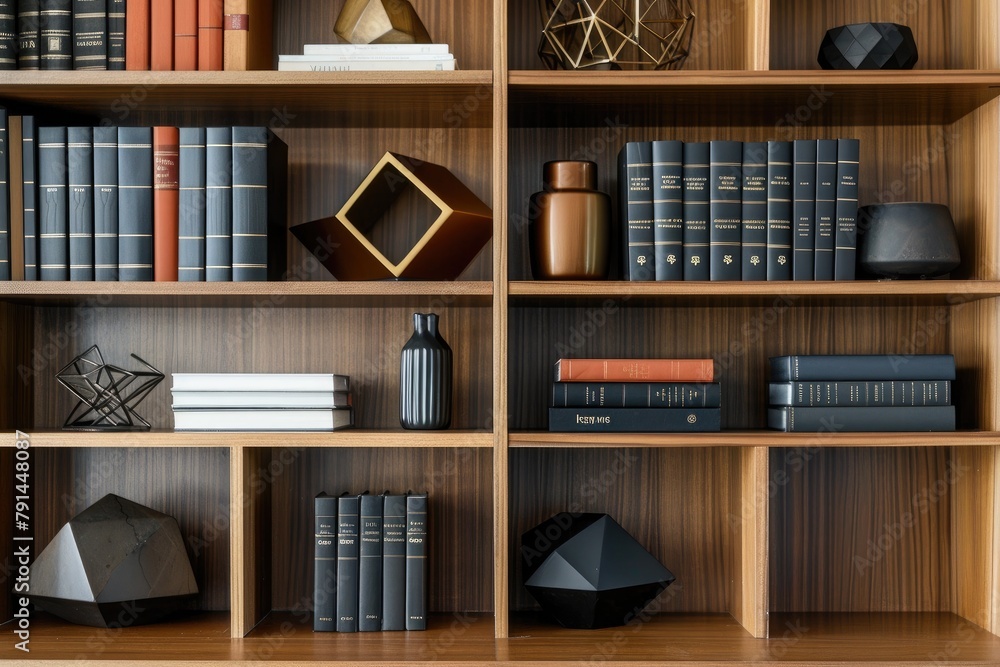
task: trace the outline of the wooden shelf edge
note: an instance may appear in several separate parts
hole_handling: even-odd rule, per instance
[[[319,72],[283,72],[269,71],[181,72],[123,71],[119,72],[57,71],[7,71],[0,73],[0,87],[6,89],[15,88],[52,86],[80,88],[119,86],[125,88],[141,85],[215,89],[229,87],[271,87],[290,88],[338,86],[391,86],[411,87],[427,85],[464,87],[469,86],[492,86],[493,70],[460,70],[445,72],[421,71]]]
[[[245,282],[52,282],[35,281],[0,281],[0,298],[58,297],[75,296],[87,297],[142,296],[256,296],[260,297],[303,296],[335,297],[340,296],[438,296],[443,295],[492,296],[493,285],[492,281],[371,281]]]
[[[708,433],[560,433],[543,431],[510,433],[508,441],[511,448],[589,448],[634,447],[668,448],[749,447],[791,448],[830,447],[938,447],[953,446],[964,447],[1000,445],[1000,432],[966,431],[934,433],[791,433],[763,431],[725,431]]]

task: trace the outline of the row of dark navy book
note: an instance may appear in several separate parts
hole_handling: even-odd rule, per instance
[[[287,147],[265,127],[173,128],[169,127],[39,127],[35,117],[0,113],[0,280],[98,281],[260,281],[281,279],[285,266]]]
[[[634,281],[711,281],[855,280],[860,145],[858,139],[751,142],[725,141],[686,143],[679,141],[629,142],[619,154],[619,205],[622,234],[624,279]]]
[[[313,597],[314,631],[362,632],[379,631],[427,630],[428,494],[420,493],[370,495],[367,491],[360,495],[346,493],[336,498],[321,492],[315,499],[314,593]]]

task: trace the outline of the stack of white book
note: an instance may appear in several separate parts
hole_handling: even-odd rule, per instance
[[[225,373],[174,373],[172,390],[175,431],[331,431],[352,427],[354,423],[349,377],[344,375],[324,374],[247,374]]]
[[[407,70],[448,71],[457,69],[455,60],[446,44],[306,44],[302,55],[279,55],[278,71],[394,71]]]

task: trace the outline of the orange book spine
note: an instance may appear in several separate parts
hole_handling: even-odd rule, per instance
[[[153,0],[151,14],[150,58],[151,70],[156,71],[173,71],[174,23],[174,0]]]
[[[154,176],[154,228],[153,232],[154,258],[154,281],[178,281],[179,209],[179,130],[175,127],[153,127]]]
[[[198,0],[174,0],[174,71],[192,71],[197,70],[198,60]]]
[[[198,0],[198,69],[204,71],[221,71],[223,67],[223,18],[224,14],[223,5],[223,0]]]
[[[714,361],[710,359],[560,359],[556,365],[555,381],[562,382],[605,380],[624,382],[712,382],[714,378]]]
[[[134,71],[148,71],[150,67],[150,0],[127,0],[126,9],[126,69]]]

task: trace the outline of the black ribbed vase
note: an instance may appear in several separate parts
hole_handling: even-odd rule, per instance
[[[400,420],[403,428],[424,430],[447,429],[451,421],[452,383],[452,350],[438,333],[438,315],[414,313],[414,333],[404,347],[401,356],[400,399]]]

